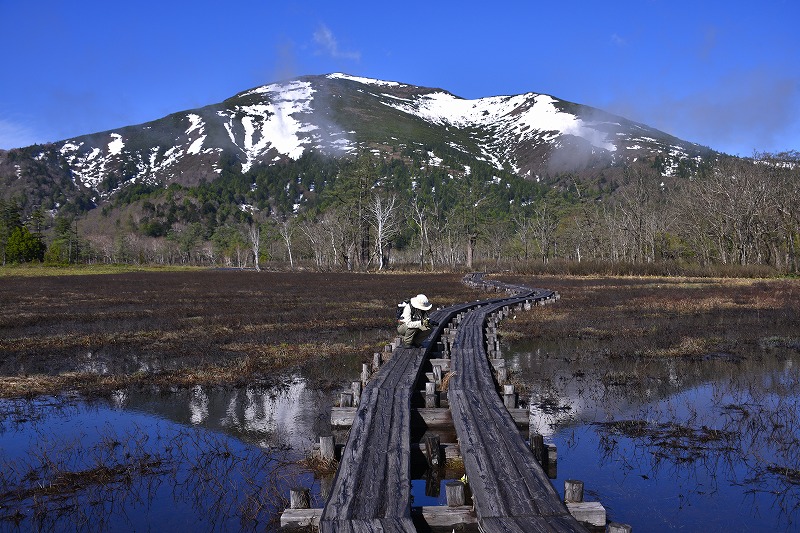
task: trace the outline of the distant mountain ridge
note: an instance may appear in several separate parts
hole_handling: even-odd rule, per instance
[[[241,173],[261,165],[296,159],[309,150],[337,157],[367,151],[389,157],[399,157],[403,152],[423,154],[435,165],[449,154],[482,161],[532,180],[563,173],[605,168],[637,161],[661,159],[665,174],[681,162],[714,154],[710,149],[682,140],[655,129],[600,110],[536,93],[465,100],[444,90],[335,73],[327,75],[301,77],[244,91],[218,104],[172,114],[156,121],[0,153],[0,182],[7,195],[33,186],[55,188],[66,198],[79,191],[97,205],[130,182],[165,186],[171,183],[190,185],[212,180],[226,168],[240,166]]]

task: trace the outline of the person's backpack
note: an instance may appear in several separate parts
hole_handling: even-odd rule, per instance
[[[406,305],[410,305],[410,301],[408,300],[404,300],[404,301],[398,304],[397,303],[396,312],[396,321],[402,320],[402,316]]]

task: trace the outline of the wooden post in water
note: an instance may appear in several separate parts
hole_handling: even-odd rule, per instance
[[[492,358],[492,365],[496,373],[497,381],[499,385],[504,385],[508,378],[508,372],[506,366],[506,361],[501,358]]]
[[[464,506],[465,502],[465,488],[463,482],[455,480],[457,481],[450,481],[445,484],[447,505],[450,507]]]
[[[335,439],[332,435],[330,436],[320,436],[319,440],[320,448],[320,457],[321,459],[330,461],[335,460]]]
[[[433,369],[434,379],[436,385],[440,385],[442,380],[442,367],[439,365],[433,365]]]
[[[362,366],[361,378],[361,382],[366,386],[367,382],[369,381],[370,375],[369,365],[365,362]]]
[[[632,526],[615,522],[610,522],[607,526],[607,533],[632,533]]]
[[[353,395],[352,391],[346,391],[340,393],[340,407],[353,407]]]
[[[360,398],[362,390],[362,381],[353,381],[351,384],[351,388],[353,396],[353,406],[358,407],[360,403]]]
[[[535,431],[532,427],[529,430],[530,447],[536,460],[539,464],[539,465],[544,467],[547,454],[544,442],[543,436]]]
[[[564,499],[566,503],[578,503],[583,502],[584,484],[581,480],[565,480],[564,485]]]
[[[547,451],[547,474],[550,479],[557,479],[557,449],[555,445],[549,444],[546,445]]]
[[[504,388],[504,404],[507,409],[517,409],[517,396],[515,392],[513,384],[507,384],[503,386]]]
[[[308,488],[300,487],[290,488],[290,509],[310,509],[310,492]]]
[[[425,393],[425,408],[434,408],[439,407],[438,397],[436,393],[436,384],[432,382],[428,382],[424,384],[426,388]]]
[[[382,362],[382,358],[381,353],[377,352],[373,354],[373,360],[372,365],[373,371],[378,371],[381,366]]]
[[[330,496],[334,476],[332,474],[328,475],[325,475],[320,478],[320,494],[323,500],[327,501]]]
[[[427,435],[424,442],[425,446],[425,453],[428,464],[429,470],[433,470],[439,467],[442,463],[441,458],[440,437],[437,435]]]

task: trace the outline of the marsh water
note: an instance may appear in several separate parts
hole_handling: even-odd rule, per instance
[[[586,358],[587,345],[570,340],[555,344],[517,342],[504,348],[508,366],[521,391],[521,400],[531,406],[534,426],[558,451],[556,490],[563,494],[564,479],[582,479],[587,500],[602,501],[611,520],[632,525],[635,531],[784,531],[798,529],[800,494],[798,406],[800,357],[796,351],[763,349],[742,358],[719,353],[692,360],[665,359],[628,361]],[[339,392],[297,373],[278,386],[219,389],[202,387],[173,391],[141,390],[116,393],[111,399],[88,402],[68,397],[21,401],[0,400],[0,531],[150,531],[171,529],[204,531],[275,530],[292,486],[312,487],[312,506],[322,506],[327,480],[315,478],[295,463],[309,454],[319,435],[329,433],[329,410]],[[418,479],[412,487],[415,505],[444,505],[444,498]],[[359,366],[352,364],[354,380]]]
[[[633,531],[792,531],[800,529],[800,470],[798,402],[800,393],[800,355],[794,350],[757,349],[754,353],[737,357],[721,353],[695,359],[641,359],[635,362],[605,358],[593,360],[580,354],[589,352],[583,342],[567,340],[558,344],[517,344],[505,355],[516,379],[532,391],[526,398],[532,407],[534,425],[547,441],[556,445],[558,455],[556,489],[563,495],[565,479],[582,479],[587,501],[599,501],[606,507],[609,520],[633,525]]]
[[[331,392],[310,389],[299,376],[278,387],[226,389],[196,388],[186,391],[145,391],[117,393],[112,399],[88,402],[67,398],[40,399],[33,402],[0,400],[0,531],[206,531],[277,530],[279,525],[279,511],[286,507],[291,486],[317,486],[313,496],[319,500],[319,483],[295,463],[309,453],[316,435],[328,432]]]

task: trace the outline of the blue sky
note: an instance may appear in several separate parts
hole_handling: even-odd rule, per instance
[[[800,3],[796,0],[727,1],[709,0],[509,1],[505,2],[449,1],[364,2],[232,0],[226,2],[142,0],[136,2],[41,0],[0,0],[0,49],[0,149],[59,140],[161,118],[170,113],[216,103],[249,88],[302,75],[337,72],[445,89],[464,98],[537,92],[597,107],[727,153],[748,156],[755,151],[800,150]]]

